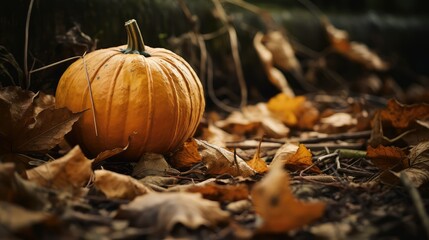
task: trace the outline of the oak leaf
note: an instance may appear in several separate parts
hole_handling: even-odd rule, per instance
[[[289,186],[289,175],[282,168],[276,168],[271,170],[261,181],[256,184],[251,193],[253,204],[256,212],[262,219],[262,223],[258,229],[259,232],[270,233],[281,233],[302,227],[318,219],[323,215],[325,208],[325,203],[321,202],[303,202],[295,198]]]

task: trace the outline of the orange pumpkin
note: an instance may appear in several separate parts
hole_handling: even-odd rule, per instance
[[[203,88],[199,79],[194,71],[184,59],[170,51],[162,48],[153,48],[145,46],[135,19],[125,23],[128,37],[128,45],[94,51],[75,62],[65,71],[59,82],[56,93],[56,107],[66,107],[75,112],[86,110],[78,122],[74,125],[69,138],[73,144],[78,144],[91,158],[103,151],[126,146],[131,135],[133,136],[129,146],[122,157],[131,160],[137,160],[144,152],[167,153],[173,151],[182,145],[184,141],[194,134],[204,111],[205,104]],[[90,92],[93,96],[94,105],[92,108]],[[98,135],[96,135],[94,122],[96,122]],[[91,92],[89,88],[88,77],[90,82]]]

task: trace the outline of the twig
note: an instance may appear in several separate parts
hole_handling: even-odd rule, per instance
[[[375,174],[363,171],[357,170],[346,168],[340,168],[336,170],[340,173],[343,173],[354,176],[365,177],[370,177],[374,175]]]
[[[240,108],[246,107],[247,103],[247,97],[248,95],[247,88],[242,67],[239,53],[238,48],[238,39],[237,34],[234,28],[230,24],[226,13],[222,5],[219,0],[212,0],[213,4],[214,4],[215,8],[219,14],[220,19],[227,28],[228,29],[228,33],[230,40],[232,56],[234,61],[236,73],[241,93],[241,97]]]
[[[299,176],[303,177],[302,176],[302,174],[316,165],[321,162],[325,160],[325,159],[329,159],[329,158],[338,156],[338,153],[336,152],[332,153],[331,153],[320,157],[309,166],[303,170],[301,172],[300,170]]]
[[[29,71],[30,76],[33,73],[41,71],[49,68],[60,64],[68,61],[78,59],[83,57],[81,56],[76,56],[72,57],[56,62],[39,68]]]
[[[97,125],[95,104],[93,99],[93,95],[92,90],[90,79],[87,67],[85,60],[85,58],[86,52],[85,52],[82,57],[84,70],[85,70],[86,77],[88,85],[88,87],[90,95],[91,104],[94,126],[95,134],[98,138],[98,129]]]
[[[429,239],[429,219],[428,214],[427,214],[421,197],[418,191],[412,184],[407,175],[403,172],[400,173],[400,178],[402,183],[409,193],[415,208],[425,230],[427,239]]]
[[[29,29],[30,21],[34,0],[30,0],[29,8],[28,9],[27,13],[25,30],[24,49],[24,65],[25,83],[24,87],[22,83],[21,82],[21,87],[25,89],[28,89],[30,86],[30,82],[28,68],[28,49],[29,33]]]

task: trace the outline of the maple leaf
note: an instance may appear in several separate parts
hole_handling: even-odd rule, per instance
[[[121,174],[106,170],[95,170],[94,172],[95,178],[94,183],[95,187],[105,194],[108,198],[115,199],[126,199],[131,200],[140,195],[142,195],[152,191],[142,183],[135,179],[129,176]]]
[[[262,223],[258,229],[259,232],[270,233],[280,233],[299,228],[314,221],[322,216],[325,209],[325,203],[321,202],[303,202],[295,198],[293,195],[289,185],[289,175],[281,168],[270,169],[270,172],[259,182],[253,187],[251,194],[254,207],[256,212],[262,219]]]
[[[160,237],[164,237],[168,235],[178,223],[186,227],[192,229],[196,229],[202,226],[212,228],[221,223],[229,222],[229,214],[220,209],[218,202],[203,199],[200,194],[180,192],[178,193],[159,193],[153,192],[136,198],[128,204],[122,205],[118,211],[116,218],[129,220],[131,226],[147,229],[152,229],[154,234]]]
[[[27,176],[29,180],[41,186],[70,192],[74,193],[89,182],[92,175],[92,169],[91,167],[92,161],[86,158],[82,152],[79,146],[76,146],[64,156],[60,158],[26,171]]]

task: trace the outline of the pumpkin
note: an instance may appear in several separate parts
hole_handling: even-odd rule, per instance
[[[162,153],[169,153],[181,146],[186,140],[194,134],[204,111],[205,104],[203,88],[196,73],[184,59],[167,49],[145,46],[137,23],[134,19],[125,23],[128,39],[127,45],[93,51],[69,66],[60,79],[56,92],[56,107],[68,107],[73,112],[84,111],[82,116],[74,126],[67,139],[73,144],[79,144],[88,156],[93,157],[103,151],[125,146],[129,143],[128,149],[120,156],[125,159],[136,160],[145,152]],[[91,91],[93,103],[91,101]]]

